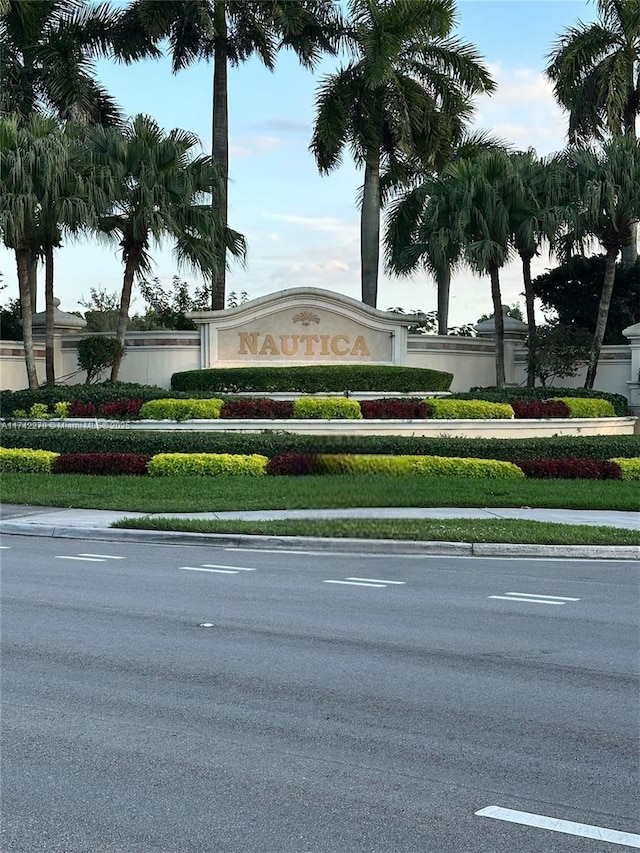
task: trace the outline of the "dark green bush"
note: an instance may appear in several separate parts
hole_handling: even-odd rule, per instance
[[[80,341],[77,348],[77,359],[79,368],[87,372],[86,384],[92,384],[105,370],[110,369],[117,360],[122,359],[125,350],[123,344],[115,337],[88,336]]]
[[[306,366],[228,368],[216,368],[186,371],[173,374],[171,384],[174,390],[186,392],[198,391],[207,393],[264,392],[341,393],[345,391],[394,391],[402,393],[449,390],[453,374],[429,369],[397,366],[365,365],[311,365]]]
[[[47,386],[37,389],[25,389],[16,391],[0,390],[0,415],[5,418],[11,417],[14,411],[20,410],[29,411],[34,403],[43,403],[47,405],[49,413],[53,415],[55,402],[79,400],[81,403],[92,403],[97,411],[102,404],[128,399],[133,399],[145,402],[149,400],[177,396],[172,391],[159,387],[120,382],[106,382],[99,384],[89,385],[83,384]]]
[[[593,389],[553,387],[538,387],[534,388],[520,387],[510,387],[501,389],[494,387],[473,387],[469,392],[452,394],[457,399],[466,399],[487,400],[510,403],[514,401],[525,401],[556,399],[564,397],[582,398],[597,398],[607,400],[613,405],[617,417],[629,416],[628,399],[622,395]]]
[[[128,452],[152,455],[163,452],[200,452],[261,454],[270,458],[283,453],[346,453],[409,454],[484,458],[510,461],[517,458],[548,459],[567,457],[602,459],[640,457],[640,436],[565,436],[523,439],[501,439],[400,436],[325,436],[300,435],[279,431],[267,431],[260,433],[238,433],[186,431],[162,432],[129,429],[95,430],[35,427],[31,428],[4,428],[0,435],[4,447],[45,449],[63,453],[77,452]]]

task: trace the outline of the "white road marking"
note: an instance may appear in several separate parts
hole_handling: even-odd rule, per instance
[[[563,605],[567,602],[559,601],[552,601],[536,599],[526,598],[522,598],[510,596],[504,596],[494,595],[492,596],[487,596],[487,598],[492,599],[510,601],[516,601],[530,603],[534,603],[550,605]]]
[[[0,545],[0,550],[10,549],[12,547],[10,546]]]
[[[202,564],[202,566],[206,568],[217,569],[223,570],[224,569],[232,569],[237,572],[242,571],[246,571],[251,572],[257,570],[254,568],[241,567],[235,566],[231,566],[215,564]]]
[[[542,594],[537,594],[517,592],[508,592],[501,595],[486,596],[490,599],[516,601],[527,603],[533,603],[551,605],[564,605],[569,602],[576,602],[582,599],[577,598],[558,596],[554,596]]]
[[[85,557],[100,558],[104,560],[123,560],[127,558],[120,556],[116,556],[100,554],[88,553],[83,553],[79,556]]]
[[[201,623],[200,622],[199,627],[204,627],[208,628],[210,627],[214,627],[214,623]]]
[[[63,555],[61,556],[56,556],[55,559],[61,559],[78,561],[95,562],[104,562],[103,558],[88,557],[76,556],[69,556]]]
[[[238,571],[232,570],[221,569],[207,568],[198,567],[180,566],[178,570],[184,570],[200,572],[211,573],[234,574]]]
[[[398,585],[403,585],[407,583],[403,581],[398,581],[378,579],[374,579],[358,577],[348,577],[347,580],[352,581],[363,581],[373,583],[387,584]]]
[[[371,588],[382,588],[386,587],[386,584],[374,583],[357,582],[353,581],[341,580],[324,580],[323,582],[331,584],[351,585],[368,587]]]
[[[640,848],[640,835],[601,827],[563,820],[542,815],[501,808],[497,806],[490,806],[475,812],[476,816],[487,817],[505,821],[563,833],[634,848]]]
[[[580,598],[573,598],[567,597],[525,593],[519,592],[509,592],[504,595],[511,596],[523,596],[527,598],[546,599],[552,599],[558,601],[580,601]]]

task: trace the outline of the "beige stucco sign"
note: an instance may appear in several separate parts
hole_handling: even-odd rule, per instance
[[[238,307],[222,311],[192,312],[188,315],[201,327],[201,367],[271,364],[370,363],[379,364],[403,364],[406,352],[407,320],[401,316],[373,309],[356,300],[331,291],[314,288],[294,288],[259,298]]]

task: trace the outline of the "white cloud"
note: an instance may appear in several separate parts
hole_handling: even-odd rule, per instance
[[[261,135],[257,136],[245,135],[233,138],[230,142],[229,151],[231,158],[238,159],[244,159],[260,157],[267,155],[282,145],[282,141],[273,136]]]

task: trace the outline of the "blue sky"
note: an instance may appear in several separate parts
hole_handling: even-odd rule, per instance
[[[321,177],[308,150],[314,111],[314,94],[318,78],[336,68],[336,60],[326,59],[315,75],[301,69],[292,55],[283,53],[273,74],[254,61],[230,71],[230,225],[245,234],[249,245],[246,268],[234,266],[228,275],[227,291],[248,292],[250,299],[292,286],[326,287],[356,298],[360,297],[358,189],[363,178],[346,156],[343,165],[328,177]],[[493,97],[478,99],[475,125],[501,136],[519,148],[534,147],[542,156],[563,147],[567,120],[553,100],[551,87],[542,72],[553,43],[565,28],[595,18],[595,4],[578,0],[458,0],[458,36],[479,48],[499,86]],[[129,115],[143,112],[153,116],[165,128],[181,127],[199,134],[206,150],[210,146],[212,67],[204,62],[172,76],[168,57],[159,61],[123,66],[101,61],[98,75]],[[88,242],[68,244],[57,253],[56,292],[63,310],[79,310],[78,299],[88,298],[91,286],[119,292],[123,272],[116,248]],[[377,306],[383,310],[392,306],[429,311],[436,308],[436,288],[426,273],[410,279],[391,279],[381,272]],[[489,282],[462,271],[452,280],[451,325],[473,322],[492,309]],[[501,276],[504,302],[524,304],[519,267],[513,263]],[[176,269],[169,246],[153,250],[155,273],[167,285]],[[17,295],[13,256],[2,248],[0,264],[8,288],[1,297]],[[546,257],[537,259],[534,272],[541,272],[551,264]],[[136,299],[132,311],[141,310],[143,301]],[[182,277],[199,284],[190,273]]]

